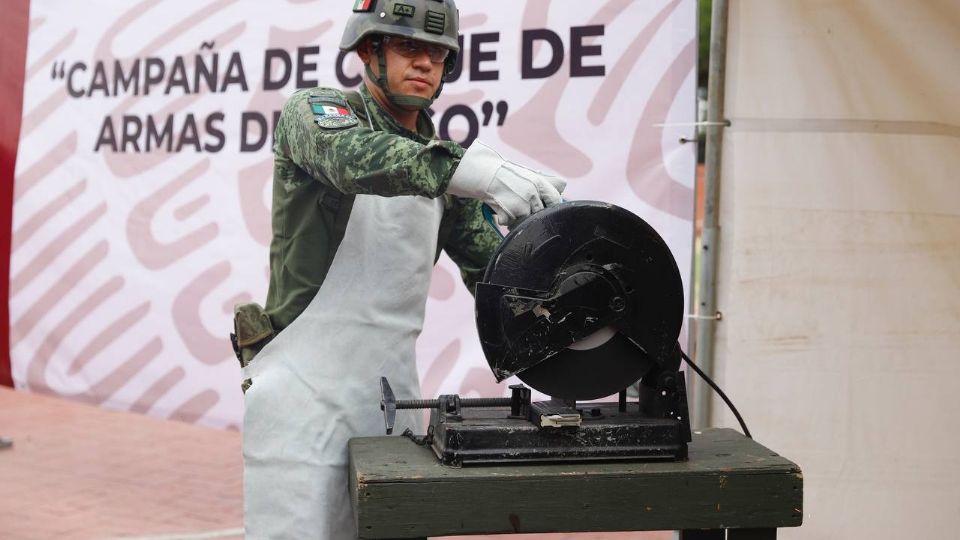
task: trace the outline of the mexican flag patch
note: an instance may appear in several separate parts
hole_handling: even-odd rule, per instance
[[[374,6],[375,0],[356,0],[353,8],[353,12],[368,12],[372,10]]]
[[[354,126],[358,124],[359,120],[353,112],[345,102],[341,103],[319,102],[320,101],[311,103],[311,107],[315,117],[315,121],[318,126],[328,129],[340,129]]]

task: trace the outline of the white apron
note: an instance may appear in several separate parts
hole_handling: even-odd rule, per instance
[[[243,373],[254,382],[246,394],[243,440],[244,470],[245,526],[247,539],[356,539],[356,527],[349,498],[347,441],[352,437],[384,435],[383,413],[379,410],[381,376],[386,376],[399,399],[421,397],[415,360],[415,342],[421,330],[443,207],[443,198],[357,196],[342,241],[323,285],[305,311],[264,348]],[[409,427],[419,434],[424,433],[419,412],[398,410],[396,434]]]

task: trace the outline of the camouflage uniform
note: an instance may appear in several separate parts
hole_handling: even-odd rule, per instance
[[[402,127],[372,99],[366,87],[361,85],[359,92],[347,93],[327,88],[297,91],[284,106],[275,134],[272,215],[273,236],[270,252],[271,274],[266,307],[275,331],[279,332],[301,313],[320,288],[340,243],[352,203],[352,195],[445,197],[445,211],[438,235],[437,258],[442,248],[459,267],[464,282],[472,294],[474,284],[481,278],[490,256],[500,240],[483,220],[480,201],[443,194],[465,151],[455,142],[437,140],[432,122],[426,114],[420,114],[416,134]],[[356,125],[339,129],[325,129],[317,124],[316,104],[338,105],[344,102]]]

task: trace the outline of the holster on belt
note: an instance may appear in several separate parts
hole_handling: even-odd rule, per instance
[[[263,307],[256,303],[247,303],[234,306],[234,331],[230,336],[234,351],[242,368],[247,366],[260,351],[275,335],[270,319]],[[250,380],[245,380],[242,388],[246,390],[250,385]]]

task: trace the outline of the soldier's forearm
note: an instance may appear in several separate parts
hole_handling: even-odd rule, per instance
[[[455,144],[436,141],[423,145],[400,136],[359,129],[337,136],[330,143],[330,179],[343,193],[372,194],[383,196],[416,195],[434,198],[444,193],[462,155],[462,150]]]

